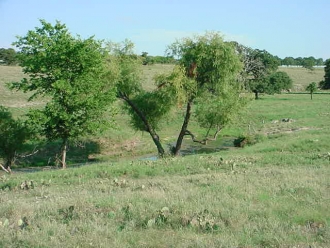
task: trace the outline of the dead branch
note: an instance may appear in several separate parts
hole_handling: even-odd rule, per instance
[[[1,163],[0,166],[2,169],[3,170],[8,173],[10,174],[11,172],[10,168],[8,171]]]
[[[205,137],[203,140],[200,140],[196,139],[196,137],[193,133],[188,130],[186,130],[185,134],[183,135],[188,136],[186,135],[191,136],[192,141],[198,143],[205,145],[206,145],[208,141],[214,141],[216,140],[219,133],[222,129],[222,127],[221,126],[217,126],[217,129],[214,134],[212,138],[210,137],[208,137],[211,127],[209,128]]]
[[[187,135],[191,136],[191,137],[193,141],[194,142],[199,143],[205,145],[206,143],[206,139],[202,140],[197,140],[194,134],[192,133],[188,130],[186,130],[184,134],[185,136]]]
[[[33,152],[29,154],[21,155],[16,154],[15,157],[20,158],[26,158],[32,156],[38,152],[40,151],[38,150],[34,150]]]

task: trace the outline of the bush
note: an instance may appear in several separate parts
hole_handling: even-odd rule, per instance
[[[233,141],[235,147],[242,147],[242,148],[246,146],[247,145],[252,145],[257,143],[265,139],[265,137],[266,136],[257,134],[257,135],[254,136],[248,135],[245,136],[245,135],[240,136]]]

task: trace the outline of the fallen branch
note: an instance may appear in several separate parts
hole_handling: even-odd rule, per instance
[[[8,173],[10,174],[11,172],[11,170],[7,170],[1,163],[0,166],[2,169],[3,170]]]
[[[184,134],[185,136],[187,135],[191,136],[191,137],[193,141],[194,142],[199,143],[205,145],[206,143],[206,139],[202,140],[198,140],[194,137],[196,136],[188,130],[186,130]]]
[[[24,155],[18,155],[17,153],[16,157],[19,158],[26,158],[31,156],[37,153],[38,152],[40,151],[38,150],[34,150],[32,153]]]
[[[210,128],[208,129],[206,137],[202,140],[200,140],[196,139],[196,137],[193,133],[188,130],[186,130],[184,135],[187,136],[191,136],[192,141],[198,143],[205,145],[207,144],[207,141],[214,141],[216,140],[219,133],[222,129],[222,128],[218,126],[217,129],[212,138],[207,137],[209,134]]]

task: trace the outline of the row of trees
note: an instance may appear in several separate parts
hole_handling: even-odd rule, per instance
[[[133,53],[134,44],[127,40],[120,44],[112,43],[103,44],[92,37],[87,39],[72,36],[64,25],[59,22],[53,25],[41,19],[41,26],[21,37],[14,44],[19,51],[17,57],[26,76],[22,81],[11,84],[11,88],[33,93],[29,100],[42,96],[49,99],[43,109],[31,109],[27,115],[27,120],[22,124],[26,130],[33,130],[24,136],[10,124],[5,124],[5,119],[10,123],[14,123],[7,109],[0,109],[8,117],[0,120],[0,128],[5,125],[10,134],[3,134],[4,140],[9,142],[21,135],[20,144],[32,137],[46,136],[47,140],[61,140],[61,167],[66,168],[66,158],[68,142],[83,136],[99,132],[112,126],[102,118],[104,111],[112,112],[114,101],[121,100],[125,109],[131,118],[131,124],[135,129],[149,133],[161,158],[166,152],[158,132],[162,127],[162,120],[174,109],[183,109],[183,118],[181,128],[178,128],[178,136],[175,144],[169,151],[174,156],[179,155],[184,136],[190,136],[193,141],[205,144],[216,136],[227,123],[242,110],[248,101],[241,93],[242,89],[246,88],[258,93],[265,92],[273,93],[287,87],[282,85],[288,75],[276,73],[277,65],[270,54],[265,51],[254,50],[232,42],[225,42],[218,33],[206,33],[205,35],[182,39],[169,46],[167,52],[170,56],[178,58],[178,62],[171,73],[159,75],[155,78],[156,88],[152,91],[143,90],[140,67],[142,58]],[[206,136],[198,140],[188,125],[193,117],[200,125],[208,130]],[[15,160],[5,155],[7,159],[4,169],[8,170]],[[0,144],[0,148],[7,154],[5,145]],[[262,90],[255,85],[266,84]],[[11,144],[10,147],[21,148]]]
[[[308,57],[299,57],[295,58],[291,57],[286,57],[282,59],[277,56],[274,56],[274,59],[276,59],[278,65],[289,66],[301,66],[310,69],[314,66],[321,66],[325,65],[325,61],[321,58],[316,59],[316,58],[312,56]],[[169,53],[168,56],[152,56],[148,55],[148,52],[142,52],[141,56],[143,65],[154,64],[174,64],[178,61]],[[14,65],[18,63],[18,60],[16,56],[17,52],[12,48],[4,49],[6,48],[0,48],[0,60],[4,63],[8,65]]]
[[[141,56],[142,60],[142,64],[144,65],[161,64],[174,64],[178,61],[172,56],[151,56],[146,52],[142,52]]]
[[[10,65],[14,65],[18,63],[18,61],[16,55],[16,51],[12,48],[4,49],[6,48],[0,48],[0,61],[5,64]]]
[[[300,66],[308,68],[315,66],[323,66],[324,64],[324,62],[322,58],[320,58],[316,59],[315,57],[311,56],[309,57],[299,57],[295,58],[291,57],[286,57],[283,59],[281,59],[280,63],[281,65],[290,66]]]

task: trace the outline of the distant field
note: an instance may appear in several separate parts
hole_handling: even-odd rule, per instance
[[[315,82],[318,84],[322,80],[324,80],[324,68],[316,68],[312,71],[306,69],[301,67],[279,67],[279,71],[282,71],[287,72],[293,81],[293,88],[292,90],[297,92],[301,91],[305,91],[306,86],[313,82]]]

